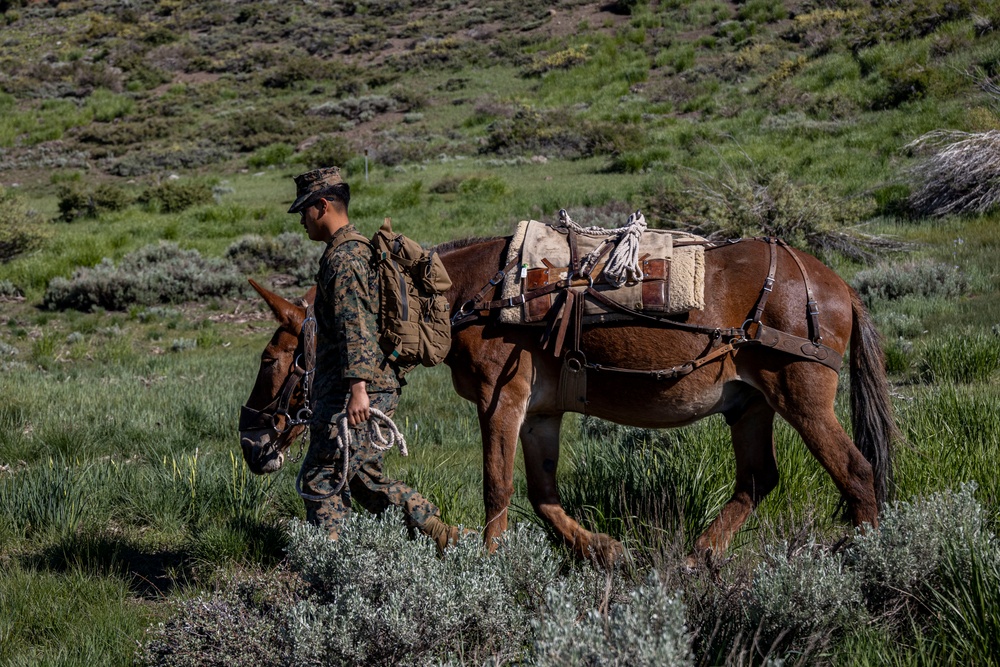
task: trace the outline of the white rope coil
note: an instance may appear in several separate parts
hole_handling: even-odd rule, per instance
[[[639,282],[644,278],[639,261],[639,242],[648,225],[642,213],[638,210],[631,214],[623,227],[612,229],[595,226],[583,227],[571,219],[564,209],[559,212],[559,225],[583,235],[615,237],[604,242],[612,242],[616,244],[609,257],[603,271],[604,279],[615,288]],[[589,264],[597,259],[603,249],[604,243],[588,255],[583,262],[583,267],[587,270],[594,268]]]
[[[349,424],[345,406],[345,411],[335,416],[332,422],[338,425],[338,434],[335,439],[336,448],[340,451],[342,462],[341,478],[335,489],[326,494],[319,495],[309,494],[302,491],[302,479],[305,467],[301,467],[296,480],[296,490],[303,499],[314,501],[322,501],[330,498],[342,491],[348,479],[353,435]],[[368,431],[368,437],[373,447],[380,451],[386,451],[394,447],[398,447],[403,457],[409,454],[404,436],[389,416],[375,408],[370,408],[370,418],[364,424]],[[382,427],[386,428],[387,434],[383,435]]]

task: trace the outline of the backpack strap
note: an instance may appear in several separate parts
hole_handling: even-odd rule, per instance
[[[371,240],[361,234],[357,233],[348,232],[339,239],[336,242],[332,247],[337,248],[350,241],[357,241],[366,245],[370,248],[372,248]]]

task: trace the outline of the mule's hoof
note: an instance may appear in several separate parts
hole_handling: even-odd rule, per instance
[[[624,553],[624,547],[619,541],[605,534],[594,534],[589,542],[587,557],[593,561],[603,569],[611,569],[623,559]]]
[[[686,573],[693,574],[703,570],[713,571],[715,564],[714,553],[712,548],[697,549],[688,554],[684,561],[683,569]]]
[[[687,574],[695,574],[699,568],[699,563],[694,554],[690,554],[684,559],[681,570]]]

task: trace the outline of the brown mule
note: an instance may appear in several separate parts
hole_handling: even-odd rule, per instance
[[[879,506],[885,499],[890,481],[890,444],[896,433],[878,336],[859,299],[837,274],[808,254],[781,247],[774,262],[774,243],[748,239],[705,251],[706,308],[691,312],[684,322],[694,327],[736,329],[746,325],[758,306],[769,267],[774,266],[774,282],[759,324],[804,341],[813,334],[840,356],[849,346],[854,440],[849,437],[833,414],[838,375],[828,364],[763,345],[749,344],[712,358],[678,377],[603,369],[669,370],[708,356],[715,344],[710,334],[644,321],[609,324],[583,330],[578,346],[589,363],[603,368],[587,371],[586,414],[628,425],[659,428],[681,426],[721,412],[731,428],[737,471],[733,495],[696,543],[694,556],[722,552],[759,502],[778,484],[773,435],[773,418],[777,412],[794,427],[837,485],[854,526],[877,525]],[[448,359],[456,391],[477,406],[484,451],[485,542],[491,547],[507,527],[507,511],[513,492],[513,472],[518,439],[523,447],[529,498],[536,512],[580,555],[609,565],[621,557],[622,545],[607,535],[589,532],[563,510],[556,485],[561,417],[567,410],[558,390],[563,363],[540,344],[540,328],[500,324],[494,314],[484,313],[456,327]],[[477,296],[502,267],[510,237],[453,242],[437,248],[454,283],[447,297],[456,313]],[[256,286],[282,324],[265,351],[255,387],[246,407],[258,412],[275,403],[291,370],[304,310]],[[254,472],[269,472],[291,440],[279,433],[284,418],[277,416],[275,433],[264,439],[258,433],[241,431],[244,455]],[[823,318],[816,325],[808,323],[806,283]]]

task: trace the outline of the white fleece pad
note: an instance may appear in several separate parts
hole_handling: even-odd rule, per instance
[[[640,241],[639,256],[667,259],[670,263],[670,286],[668,311],[656,314],[675,314],[704,308],[704,247],[699,245],[674,247],[674,242],[702,240],[698,237],[682,232],[646,229]],[[521,267],[525,265],[530,269],[542,267],[544,257],[552,266],[565,267],[569,265],[569,248],[566,234],[538,221],[531,220],[518,223],[508,251],[507,263],[516,258],[517,263],[504,280],[503,298],[518,296],[522,291]],[[640,286],[634,285],[612,290],[603,284],[601,290],[604,296],[629,307],[634,307]],[[578,239],[579,256],[584,256],[599,245],[606,237],[580,235]],[[501,309],[501,321],[510,324],[524,324],[523,308],[518,306]],[[599,315],[614,313],[601,304],[588,300],[585,315]]]

